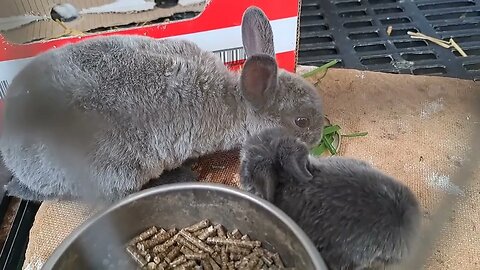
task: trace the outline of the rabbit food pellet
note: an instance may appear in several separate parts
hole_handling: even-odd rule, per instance
[[[261,247],[262,243],[251,239],[248,235],[244,235],[237,229],[228,232],[221,224],[213,224],[206,219],[178,231],[175,227],[168,230],[152,226],[128,242],[126,249],[128,253],[141,269],[151,270],[170,269],[220,270],[251,269],[276,269],[285,268],[283,261],[278,253],[273,253]]]

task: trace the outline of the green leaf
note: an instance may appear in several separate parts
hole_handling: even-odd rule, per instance
[[[330,145],[333,143],[334,139],[332,134],[328,134],[330,135],[325,135],[323,136],[320,144],[312,149],[312,150],[309,152],[315,156],[319,156],[323,154],[328,148],[330,153],[331,152],[328,146],[329,144],[332,148],[334,146]],[[335,149],[332,151],[336,152]]]
[[[313,148],[310,152],[311,154],[315,156],[319,156],[323,154],[323,153],[326,149],[326,147],[324,143],[323,142],[321,143],[317,146]]]
[[[337,60],[333,60],[311,71],[304,74],[303,75],[304,78],[306,78],[314,75],[322,71],[326,71],[329,68],[337,64]]]
[[[326,127],[325,127],[323,131],[324,132],[324,136],[327,135],[338,132],[341,128],[337,125],[331,125]]]

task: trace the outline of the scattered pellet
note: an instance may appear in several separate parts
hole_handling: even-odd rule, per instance
[[[194,254],[196,253],[187,247],[183,245],[182,244],[180,251],[181,253],[185,255],[190,254]],[[178,238],[177,239],[178,241]]]
[[[137,243],[137,248],[140,250],[145,250],[163,243],[175,235],[177,232],[175,228],[171,229],[171,230],[158,233],[153,236],[149,239],[145,240],[141,242]]]
[[[221,263],[222,269],[227,267],[228,260],[228,256],[225,248],[224,246],[221,250]]]
[[[235,266],[233,261],[231,261],[227,263],[227,269],[230,270],[235,270]]]
[[[134,245],[149,238],[158,232],[158,230],[156,226],[152,226],[132,239],[128,244],[129,245]]]
[[[137,249],[133,246],[127,246],[126,250],[137,264],[141,267],[143,267],[148,263],[143,256],[139,254]]]
[[[174,268],[186,262],[187,260],[184,255],[180,255],[182,256],[177,257],[175,260],[170,263],[169,264],[170,267]]]
[[[196,253],[200,253],[202,251],[192,243],[188,241],[183,237],[182,236],[178,236],[176,240],[178,244],[182,245],[186,247]]]
[[[203,260],[202,259],[201,264],[204,270],[213,270],[213,269],[210,263],[210,258],[206,259],[208,260]]]
[[[140,254],[140,255],[145,257],[148,253],[147,251],[143,250],[135,249],[139,252],[137,253]]]
[[[156,270],[157,266],[158,265],[153,262],[149,262],[147,265],[147,269],[150,270]]]
[[[165,262],[161,262],[157,267],[157,270],[164,270],[168,268],[168,264],[164,261]]]
[[[203,233],[211,227],[210,225],[209,227],[207,227],[205,228],[192,233],[193,235],[197,237]]]
[[[154,261],[157,265],[161,263],[164,259],[163,257],[159,255],[155,255],[153,259],[153,263]]]
[[[211,256],[215,261],[217,264],[221,265],[222,262],[221,257],[219,254],[219,253],[216,252],[211,255]]]
[[[178,233],[181,235],[188,241],[190,242],[200,249],[205,251],[209,253],[213,253],[214,251],[211,247],[207,245],[203,242],[197,238],[192,235],[188,232],[184,230],[182,230]]]
[[[199,222],[192,225],[184,229],[185,231],[190,232],[195,232],[201,229],[205,228],[210,225],[210,221],[208,219],[204,219]]]
[[[151,262],[153,258],[153,256],[149,253],[147,253],[144,257],[147,262]]]
[[[254,257],[250,259],[249,259],[247,264],[246,267],[248,269],[253,269],[258,263],[258,261],[261,261],[257,258],[259,257]]]
[[[191,260],[204,260],[208,258],[208,254],[204,253],[189,253],[191,254],[186,254],[184,255],[186,259]]]
[[[252,251],[249,249],[231,245],[227,245],[226,248],[228,252],[233,253],[239,254],[242,255],[247,255],[251,253]]]
[[[248,234],[246,234],[242,236],[241,239],[241,240],[250,241],[251,241],[250,236],[249,238]]]
[[[221,270],[220,266],[211,258],[209,260],[211,266],[213,270]]]
[[[230,257],[229,255],[231,261],[235,261],[240,260],[244,257],[243,255],[234,253],[230,253]]]
[[[166,255],[165,260],[168,263],[170,263],[177,258],[180,253],[181,246],[176,246]]]
[[[178,266],[173,268],[175,270],[184,270],[191,269],[191,268],[196,266],[197,265],[195,261],[188,261]]]
[[[273,263],[274,263],[272,259],[268,258],[266,255],[262,255],[264,256],[261,256],[261,258],[264,262],[265,264],[269,266],[273,265]]]
[[[208,227],[207,227],[204,232],[197,236],[201,241],[202,239],[202,241],[211,236],[216,232],[215,228],[212,226]]]
[[[239,230],[238,229],[234,229],[231,234],[234,239],[241,239],[242,235],[243,236]]]
[[[274,253],[276,254],[273,254],[272,258],[274,262],[277,267],[284,268],[285,266],[278,253]]]
[[[262,268],[264,265],[264,263],[262,259],[259,259],[257,260],[258,262],[254,268],[254,269],[258,269],[258,270],[262,269]]]
[[[171,237],[171,238],[167,240],[161,244],[154,247],[153,250],[154,253],[166,253],[167,249],[174,245],[176,241],[175,237]]]
[[[216,231],[217,229],[217,233],[218,237],[225,238],[226,236],[225,228],[222,226],[224,225],[218,224],[216,225],[215,226]]]
[[[231,245],[235,246],[244,247],[252,249],[256,247],[260,247],[262,242],[258,241],[249,241],[234,239],[228,239],[217,237],[210,237],[205,240],[209,244]]]

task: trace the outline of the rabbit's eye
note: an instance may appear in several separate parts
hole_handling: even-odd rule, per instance
[[[310,122],[308,118],[304,117],[299,117],[295,119],[295,123],[298,127],[303,128],[305,128],[309,126]]]

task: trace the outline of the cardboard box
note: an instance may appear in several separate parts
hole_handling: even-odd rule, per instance
[[[175,14],[180,14],[185,12],[198,13],[204,10],[206,0],[178,0],[178,5],[171,7],[165,4],[164,5],[169,7],[159,7],[155,6],[155,0],[38,0],[2,0],[0,3],[0,30],[3,36],[8,40],[15,43],[28,43],[33,41],[53,39],[60,36],[65,33],[65,27],[82,32],[89,32],[116,27],[135,24],[140,24],[161,21]],[[57,17],[51,13],[66,4],[68,4],[77,12],[78,18],[71,21],[66,21],[62,24],[52,20]],[[162,0],[168,3],[176,0]]]
[[[178,21],[174,21],[94,33],[84,36],[61,38],[50,40],[42,40],[25,44],[17,44],[10,41],[5,37],[0,35],[0,97],[4,97],[9,84],[14,77],[33,57],[42,52],[68,44],[73,43],[100,35],[122,34],[127,35],[142,35],[160,39],[167,38],[175,38],[191,40],[204,49],[218,54],[227,66],[233,69],[239,69],[243,63],[245,56],[242,46],[240,23],[244,12],[248,7],[253,5],[262,9],[270,20],[273,30],[276,55],[279,66],[290,71],[294,71],[296,65],[297,37],[299,10],[299,0],[283,0],[281,5],[275,0],[211,0],[206,3],[204,11],[194,18]],[[22,3],[30,2],[52,3],[48,0],[23,0]],[[78,0],[69,2],[110,2],[106,0],[98,0],[82,1]],[[134,13],[134,17],[151,12],[152,11]],[[48,12],[48,8],[38,8],[37,11]],[[113,17],[119,14],[111,14],[107,18]],[[4,106],[0,100],[0,108]],[[133,14],[124,14],[124,16],[130,16]],[[25,13],[25,9],[19,13]]]

